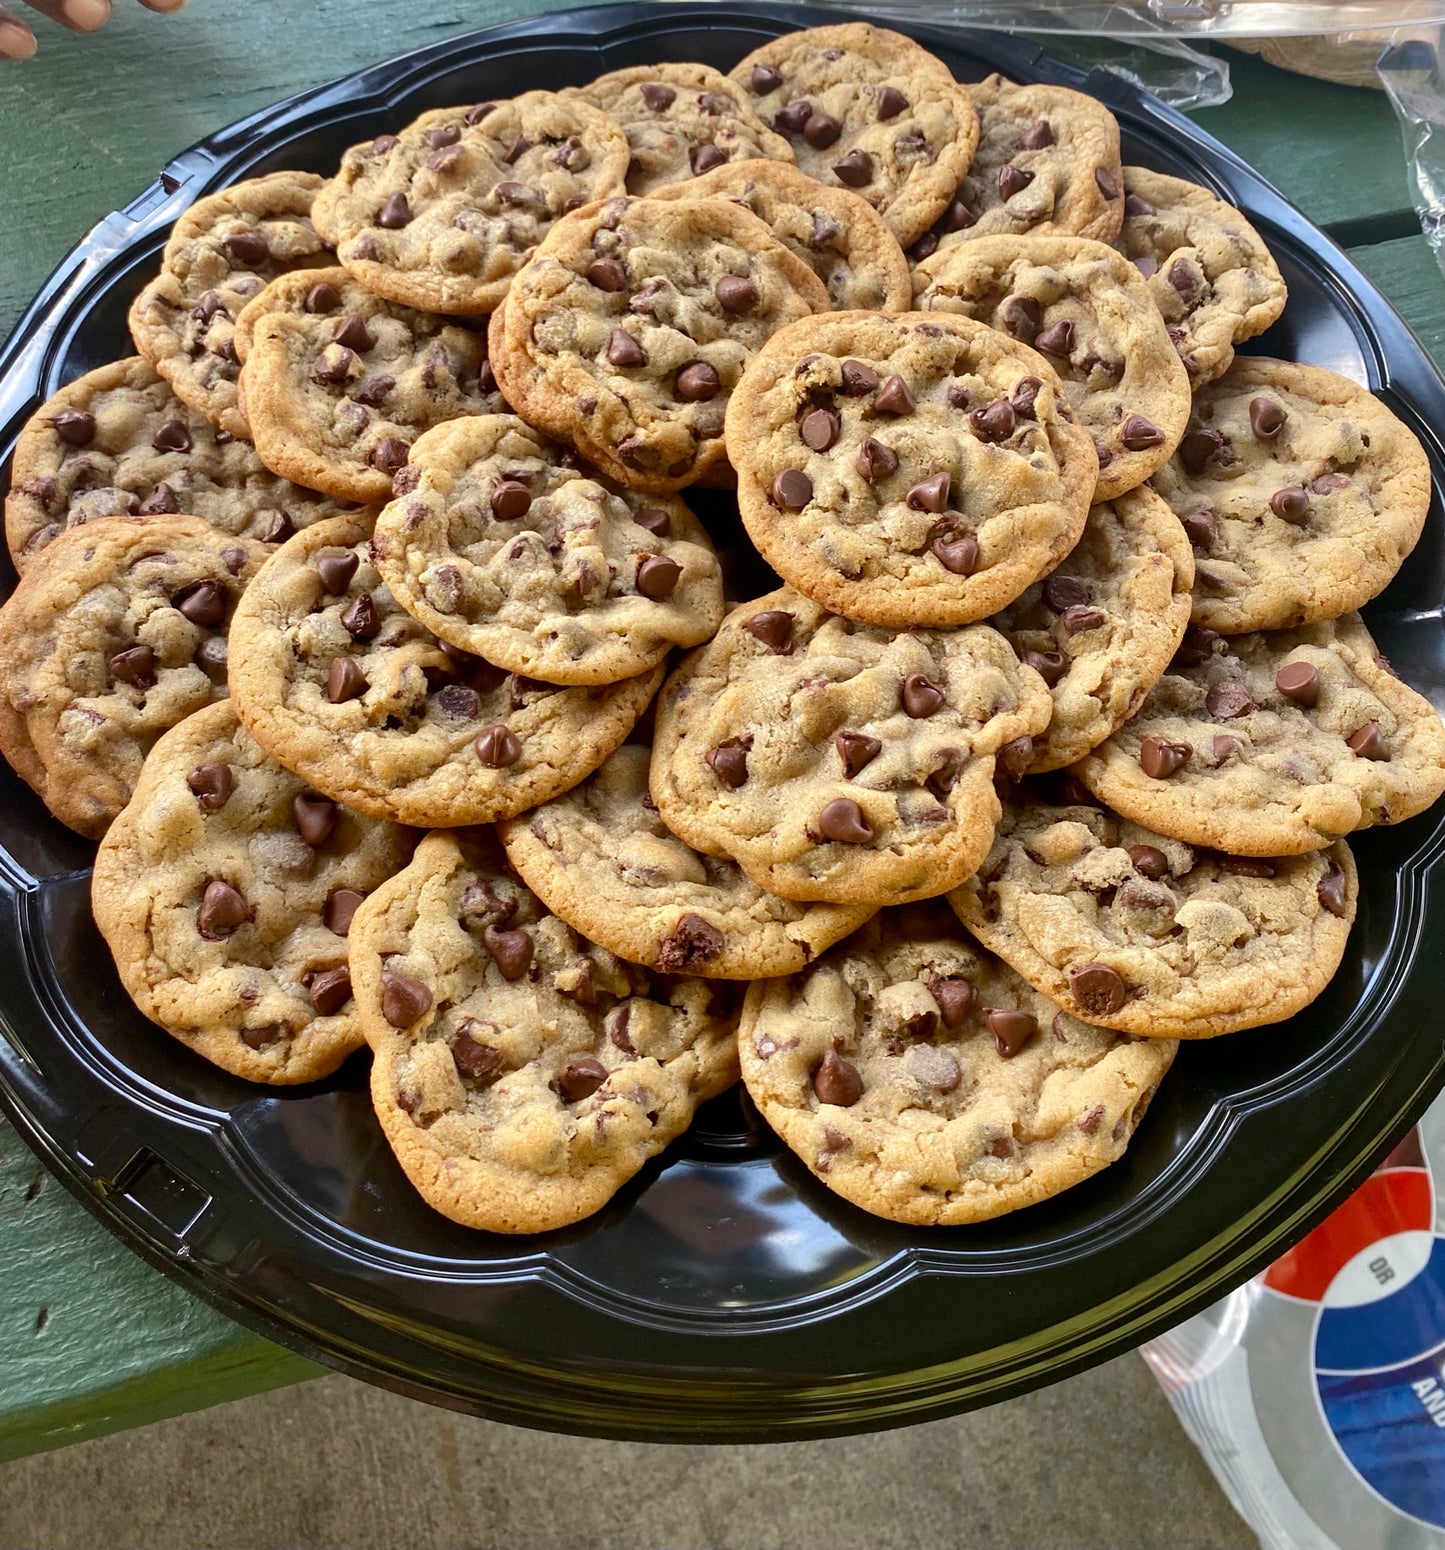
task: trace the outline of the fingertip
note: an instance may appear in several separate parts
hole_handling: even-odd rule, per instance
[[[60,20],[74,31],[88,33],[104,27],[111,17],[111,0],[62,0]]]
[[[33,57],[37,51],[38,45],[34,35],[20,23],[0,22],[0,60],[19,60]]]
[[[141,5],[150,11],[163,14],[169,14],[177,12],[186,6],[189,0],[140,0]]]

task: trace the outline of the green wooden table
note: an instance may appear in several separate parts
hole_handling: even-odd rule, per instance
[[[107,32],[82,41],[45,25],[40,57],[22,66],[0,67],[0,340],[52,267],[89,227],[142,189],[171,155],[222,125],[303,88],[459,31],[562,6],[521,0],[312,0],[305,5],[195,0],[179,17],[161,20],[123,2]],[[0,1120],[0,1350],[5,1351],[5,1380],[0,1386],[0,1461],[315,1375],[320,1369],[221,1317],[140,1261],[96,1224],[41,1168],[14,1132]],[[1199,113],[1199,123],[1239,152],[1345,246],[1411,322],[1437,360],[1445,360],[1445,282],[1414,221],[1398,132],[1382,94],[1308,81],[1234,54],[1235,97],[1227,106]]]

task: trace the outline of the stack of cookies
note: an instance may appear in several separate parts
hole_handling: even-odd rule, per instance
[[[1355,610],[1387,585],[1422,532],[1431,476],[1417,439],[1371,394],[1328,370],[1233,352],[1283,311],[1286,285],[1258,233],[1208,189],[1121,163],[1118,124],[1086,95],[992,78],[969,86],[906,37],[857,23],[785,34],[722,74],[701,65],[639,66],[574,89],[436,110],[346,152],[336,177],[281,171],[197,201],[130,314],[138,355],[75,381],[37,414],[18,445],[5,526],[21,582],[0,613],[0,749],[61,820],[99,840],[93,907],[129,993],[159,1027],[246,1080],[311,1082],[369,1045],[375,1113],[409,1179],[448,1217],[489,1231],[538,1232],[593,1213],[741,1073],[760,1112],[822,1182],[868,1211],[915,1224],[962,1225],[1049,1197],[1121,1156],[1181,1041],[1279,1022],[1316,997],[1341,961],[1357,901],[1348,832],[1417,815],[1445,791],[1445,728],[1382,659]],[[736,517],[777,586],[745,602],[713,543],[736,528]]]

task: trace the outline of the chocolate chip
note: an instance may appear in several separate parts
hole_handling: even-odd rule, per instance
[[[582,1057],[567,1061],[559,1073],[556,1084],[560,1096],[569,1104],[580,1103],[598,1091],[607,1081],[608,1071],[596,1058]]]
[[[915,412],[916,406],[913,394],[900,375],[892,375],[884,381],[874,400],[874,406],[876,410],[898,416],[910,415]]]
[[[522,930],[502,928],[494,924],[487,924],[482,935],[487,949],[503,978],[509,981],[517,981],[526,974],[533,960],[535,945],[532,937]]]
[[[607,348],[607,359],[610,364],[617,367],[635,367],[646,364],[646,356],[641,346],[631,333],[619,327],[614,327],[611,331]]]
[[[184,424],[175,420],[168,420],[159,427],[153,438],[152,444],[155,450],[163,452],[186,453],[192,450],[193,442],[190,432]]]
[[[1304,707],[1312,707],[1317,703],[1320,687],[1320,675],[1315,666],[1308,662],[1296,661],[1285,665],[1276,674],[1275,687],[1286,698]]]
[[[1120,438],[1125,448],[1130,451],[1139,451],[1162,445],[1166,439],[1163,431],[1143,415],[1133,414],[1126,418],[1121,429]]]
[[[370,453],[368,460],[373,467],[393,478],[406,464],[411,448],[406,441],[396,437],[384,437]]]
[[[885,122],[897,116],[910,106],[909,99],[900,91],[890,85],[884,85],[878,92],[876,111],[876,121]]]
[[[896,471],[899,465],[898,456],[892,449],[871,437],[866,437],[861,445],[856,460],[856,467],[860,477],[870,484]]]
[[[1016,143],[1017,149],[1034,150],[1047,148],[1056,142],[1049,120],[1041,119],[1036,121],[1020,135]]]
[[[968,576],[975,572],[978,566],[979,546],[976,538],[971,535],[952,537],[947,533],[940,533],[933,538],[930,547],[931,551],[945,569],[953,574]]]
[[[352,986],[348,967],[343,966],[321,971],[315,971],[306,975],[303,980],[307,987],[309,1000],[319,1016],[332,1016],[338,1013],[352,995]]]
[[[312,847],[321,847],[334,831],[338,807],[334,801],[314,794],[300,793],[293,798],[292,809],[298,832],[303,840]]]
[[[1390,750],[1377,724],[1373,721],[1367,723],[1348,738],[1346,743],[1354,753],[1361,757],[1377,761],[1389,761],[1391,757]]]
[[[999,197],[1002,201],[1006,202],[1031,184],[1035,177],[1035,172],[1019,168],[1010,163],[1005,163],[1000,169],[997,176],[997,186]]]
[[[723,783],[733,788],[741,787],[748,779],[747,757],[753,741],[751,735],[724,740],[709,751],[704,760]]]
[[[1305,489],[1291,487],[1278,490],[1269,498],[1269,506],[1276,516],[1293,525],[1304,525],[1309,519],[1311,508],[1309,497]]]
[[[587,270],[587,278],[592,285],[601,290],[611,293],[621,292],[627,289],[627,273],[622,263],[614,258],[599,258],[592,261]]]
[[[1005,300],[1001,308],[1002,317],[1007,331],[1024,342],[1033,342],[1040,331],[1042,320],[1042,310],[1038,302],[1031,297],[1013,296]]]
[[[215,941],[225,938],[250,919],[250,909],[243,895],[231,885],[223,881],[213,880],[206,884],[197,916],[197,928],[203,939]]]
[[[789,653],[792,648],[792,633],[795,616],[790,612],[782,610],[766,610],[749,617],[744,627],[775,654],[781,655]]]
[[[370,150],[373,155],[381,156],[387,154],[400,143],[397,136],[390,134],[384,134],[375,138],[371,145]]]
[[[1348,912],[1348,895],[1346,875],[1341,867],[1331,860],[1327,874],[1317,883],[1317,897],[1322,907],[1335,916],[1345,918]]]
[[[328,673],[326,690],[328,701],[334,704],[346,702],[361,695],[369,686],[357,663],[349,657],[337,657],[332,660]]]
[[[1139,755],[1139,762],[1143,773],[1154,779],[1167,779],[1184,766],[1191,752],[1190,745],[1170,742],[1155,735],[1142,740]]]
[[[910,1047],[904,1057],[908,1075],[922,1087],[942,1093],[955,1091],[962,1080],[962,1071],[957,1059],[950,1050],[921,1042]]]
[[[1107,169],[1097,168],[1094,174],[1096,184],[1101,194],[1108,200],[1112,200],[1118,197],[1120,190],[1117,177]]]
[[[337,887],[328,896],[322,910],[323,925],[333,933],[342,937],[348,936],[353,918],[366,896],[362,891],[347,887]]]
[[[830,1048],[812,1075],[812,1085],[819,1102],[835,1106],[848,1107],[857,1103],[863,1094],[863,1083],[860,1073],[853,1064],[840,1056]]]
[[[959,1027],[971,1012],[977,999],[977,990],[967,979],[956,976],[931,979],[928,988],[938,1006],[944,1028],[953,1029]]]
[[[657,967],[666,973],[687,973],[697,965],[715,958],[724,950],[725,937],[719,929],[699,915],[690,912],[681,916],[673,930],[659,945]]]
[[[961,199],[956,198],[947,206],[937,225],[942,233],[949,234],[970,228],[977,223],[977,216]],[[936,235],[934,241],[934,249],[937,245]]]
[[[929,476],[913,485],[908,491],[905,498],[907,506],[911,509],[937,514],[943,512],[947,507],[950,491],[950,475],[946,472],[939,472]]]
[[[270,257],[270,246],[264,234],[253,229],[243,229],[232,233],[222,239],[222,245],[234,263],[244,269],[256,270],[262,267]]]
[[[715,294],[718,302],[725,313],[736,316],[745,315],[756,308],[760,300],[760,293],[757,285],[750,277],[726,276],[715,285]]]
[[[480,698],[476,691],[466,685],[451,683],[441,687],[436,696],[437,704],[442,713],[457,720],[468,721],[475,719],[480,713]]]
[[[815,409],[803,418],[800,428],[801,438],[808,447],[817,452],[825,452],[835,443],[841,431],[841,419],[835,412],[825,409]]]
[[[381,620],[371,593],[367,591],[361,591],[340,614],[340,622],[355,640],[369,640],[375,638],[381,627]]]
[[[1159,266],[1158,260],[1151,255],[1144,255],[1133,260],[1135,266],[1141,276],[1147,279],[1152,277],[1158,272]]]
[[[499,1050],[476,1040],[470,1030],[480,1025],[468,1018],[463,1023],[452,1046],[453,1063],[462,1079],[480,1083],[489,1083],[501,1069],[504,1060]]]
[[[994,1036],[997,1052],[1004,1059],[1014,1058],[1038,1032],[1037,1019],[1030,1014],[1016,1010],[1000,1008],[988,1008],[983,1012],[985,1023]]]
[[[700,94],[697,105],[701,111],[713,116],[736,113],[738,105],[734,98],[726,93],[717,91],[711,91]]]
[[[515,734],[503,724],[495,724],[479,733],[474,741],[474,750],[481,764],[488,768],[498,769],[511,767],[520,759],[522,751],[521,745]]]
[[[996,756],[997,762],[1007,776],[1014,780],[1020,780],[1026,774],[1033,759],[1034,747],[1032,737],[1025,735],[1010,740],[1001,746]]]
[[[386,198],[376,218],[376,224],[385,229],[401,229],[411,222],[412,214],[406,196],[400,192],[394,192]]]
[[[1046,684],[1051,688],[1063,678],[1067,670],[1067,661],[1061,653],[1054,651],[1041,652],[1034,650],[1026,650],[1023,654],[1022,661],[1043,677]]]
[[[1169,875],[1169,864],[1166,854],[1155,846],[1140,844],[1127,847],[1127,853],[1134,868],[1143,877],[1152,881],[1158,881]]]
[[[1258,879],[1273,879],[1277,874],[1277,867],[1274,861],[1265,858],[1236,856],[1225,854],[1219,857],[1219,865],[1222,873]]]
[[[495,110],[497,103],[490,101],[480,103],[468,108],[463,115],[463,120],[466,125],[474,127]]]
[[[974,431],[983,441],[1002,442],[1014,433],[1015,426],[1015,412],[1008,400],[1000,398],[986,406],[969,411],[969,421]]]
[[[330,283],[322,282],[311,287],[305,297],[303,304],[304,311],[309,314],[322,314],[334,311],[342,305],[341,293]]]
[[[514,138],[502,159],[507,165],[514,165],[531,147],[531,143],[524,136],[519,134]]]
[[[1185,668],[1199,667],[1214,654],[1214,648],[1223,638],[1220,633],[1203,627],[1189,627],[1174,658],[1174,665]]]
[[[752,69],[749,81],[750,90],[755,95],[766,95],[779,88],[783,83],[783,78],[777,69],[769,65],[755,64]]]
[[[113,655],[108,662],[109,671],[115,680],[142,689],[152,687],[155,682],[155,654],[153,648],[145,644],[138,644]]]
[[[666,537],[671,535],[671,514],[663,508],[651,507],[634,513],[632,520],[655,536]]]
[[[708,402],[722,390],[722,383],[718,372],[711,364],[697,360],[680,370],[675,381],[675,392],[677,397],[686,402]]]
[[[200,642],[193,656],[193,661],[215,684],[225,684],[227,680],[228,652],[225,636],[210,636]]]
[[[372,349],[375,344],[375,339],[363,318],[356,314],[347,314],[337,325],[333,335],[334,342],[352,351],[362,352]]]
[[[1318,477],[1311,482],[1310,489],[1317,494],[1328,494],[1347,488],[1350,484],[1349,477],[1336,472],[1329,472]]]
[[[873,840],[874,832],[858,803],[850,798],[836,798],[825,804],[818,816],[818,830],[822,840],[852,844],[863,844]]]
[[[495,187],[494,192],[499,203],[504,206],[519,207],[543,204],[543,196],[531,185],[516,181],[508,180],[498,183]]]
[[[219,624],[225,617],[228,595],[224,586],[218,582],[207,580],[189,584],[176,592],[171,599],[172,606],[191,622],[203,626],[213,626]]]
[[[1255,708],[1253,700],[1244,684],[1236,679],[1225,679],[1210,686],[1205,695],[1205,705],[1209,714],[1219,719],[1236,719],[1249,713]]]
[[[771,485],[771,502],[778,508],[789,511],[802,511],[813,499],[813,484],[807,474],[800,470],[791,468],[780,471]]]
[[[1072,351],[1074,340],[1074,323],[1068,319],[1060,319],[1040,330],[1032,342],[1035,348],[1041,352],[1054,358],[1067,359]]]
[[[1089,1017],[1108,1017],[1120,1010],[1127,999],[1127,989],[1124,981],[1114,968],[1096,961],[1071,967],[1068,971],[1070,993],[1082,1012]]]
[[[350,350],[332,343],[317,356],[312,369],[313,375],[317,381],[330,384],[339,384],[347,381],[356,358]]]
[[[345,594],[359,566],[359,557],[355,552],[347,551],[338,555],[322,554],[315,562],[315,567],[326,593],[333,595]]]
[[[398,1029],[410,1027],[431,1010],[433,999],[432,991],[423,983],[383,969],[381,976],[381,1010],[387,1022]]]
[[[873,175],[872,159],[867,153],[857,148],[846,154],[832,169],[841,182],[854,189],[865,187],[872,179]]]
[[[518,520],[527,514],[532,502],[532,496],[526,485],[515,479],[503,479],[494,487],[489,500],[490,510],[500,519],[511,521]]]
[[[879,377],[873,369],[860,361],[849,359],[843,362],[840,369],[841,389],[848,396],[861,396],[871,392],[879,386]]]
[[[802,131],[803,137],[808,144],[815,149],[824,149],[835,143],[841,135],[842,126],[839,120],[825,112],[811,112],[803,125]]]
[[[1180,515],[1179,519],[1193,548],[1209,551],[1219,538],[1219,520],[1208,509]]]
[[[1268,441],[1276,438],[1287,418],[1287,413],[1279,403],[1267,397],[1259,396],[1251,399],[1249,406],[1249,417],[1252,431],[1257,439]]]
[[[835,746],[841,760],[845,777],[849,779],[855,778],[881,751],[882,744],[879,739],[863,733],[845,729],[837,734]]]
[[[676,90],[668,84],[649,82],[641,85],[640,92],[644,105],[652,112],[661,113],[672,105],[676,97]]]
[[[669,556],[644,556],[636,570],[636,585],[639,593],[653,600],[661,601],[672,595],[682,575],[682,567]]]
[[[944,705],[946,697],[942,688],[922,673],[912,673],[905,678],[901,693],[901,701],[908,716],[914,719],[924,719],[934,714]]]
[[[196,795],[202,808],[214,812],[223,807],[235,788],[235,777],[229,765],[216,761],[209,761],[197,766],[187,777],[187,785],[191,792]]]
[[[394,377],[383,373],[365,376],[350,387],[350,397],[358,403],[372,407],[379,407],[394,389],[396,385]],[[488,369],[484,362],[484,369]]]
[[[1221,432],[1211,429],[1190,431],[1183,437],[1177,450],[1177,454],[1187,473],[1194,475],[1201,473],[1209,463],[1215,460],[1224,447],[1225,439]]]
[[[88,446],[93,440],[96,429],[95,415],[87,411],[75,409],[65,409],[52,419],[50,423],[59,439],[71,447],[80,448]]]
[[[726,163],[728,154],[713,143],[704,143],[690,148],[688,155],[689,165],[694,175],[700,176],[713,169]]]
[[[1089,630],[1099,628],[1107,622],[1108,615],[1098,608],[1076,605],[1065,609],[1060,616],[1060,621],[1067,633],[1071,636]]]

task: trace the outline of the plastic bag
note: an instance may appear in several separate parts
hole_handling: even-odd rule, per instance
[[[1445,1546],[1445,1104],[1442,1097],[1362,1188],[1270,1269],[1206,1311],[1141,1350],[1234,1506],[1271,1550],[1439,1550]]]
[[[1401,128],[1413,199],[1423,232],[1441,267],[1445,270],[1445,91],[1439,74],[1439,34],[1432,40],[1412,38],[1395,42],[1384,50],[1377,66],[1380,80],[1393,106]]]

